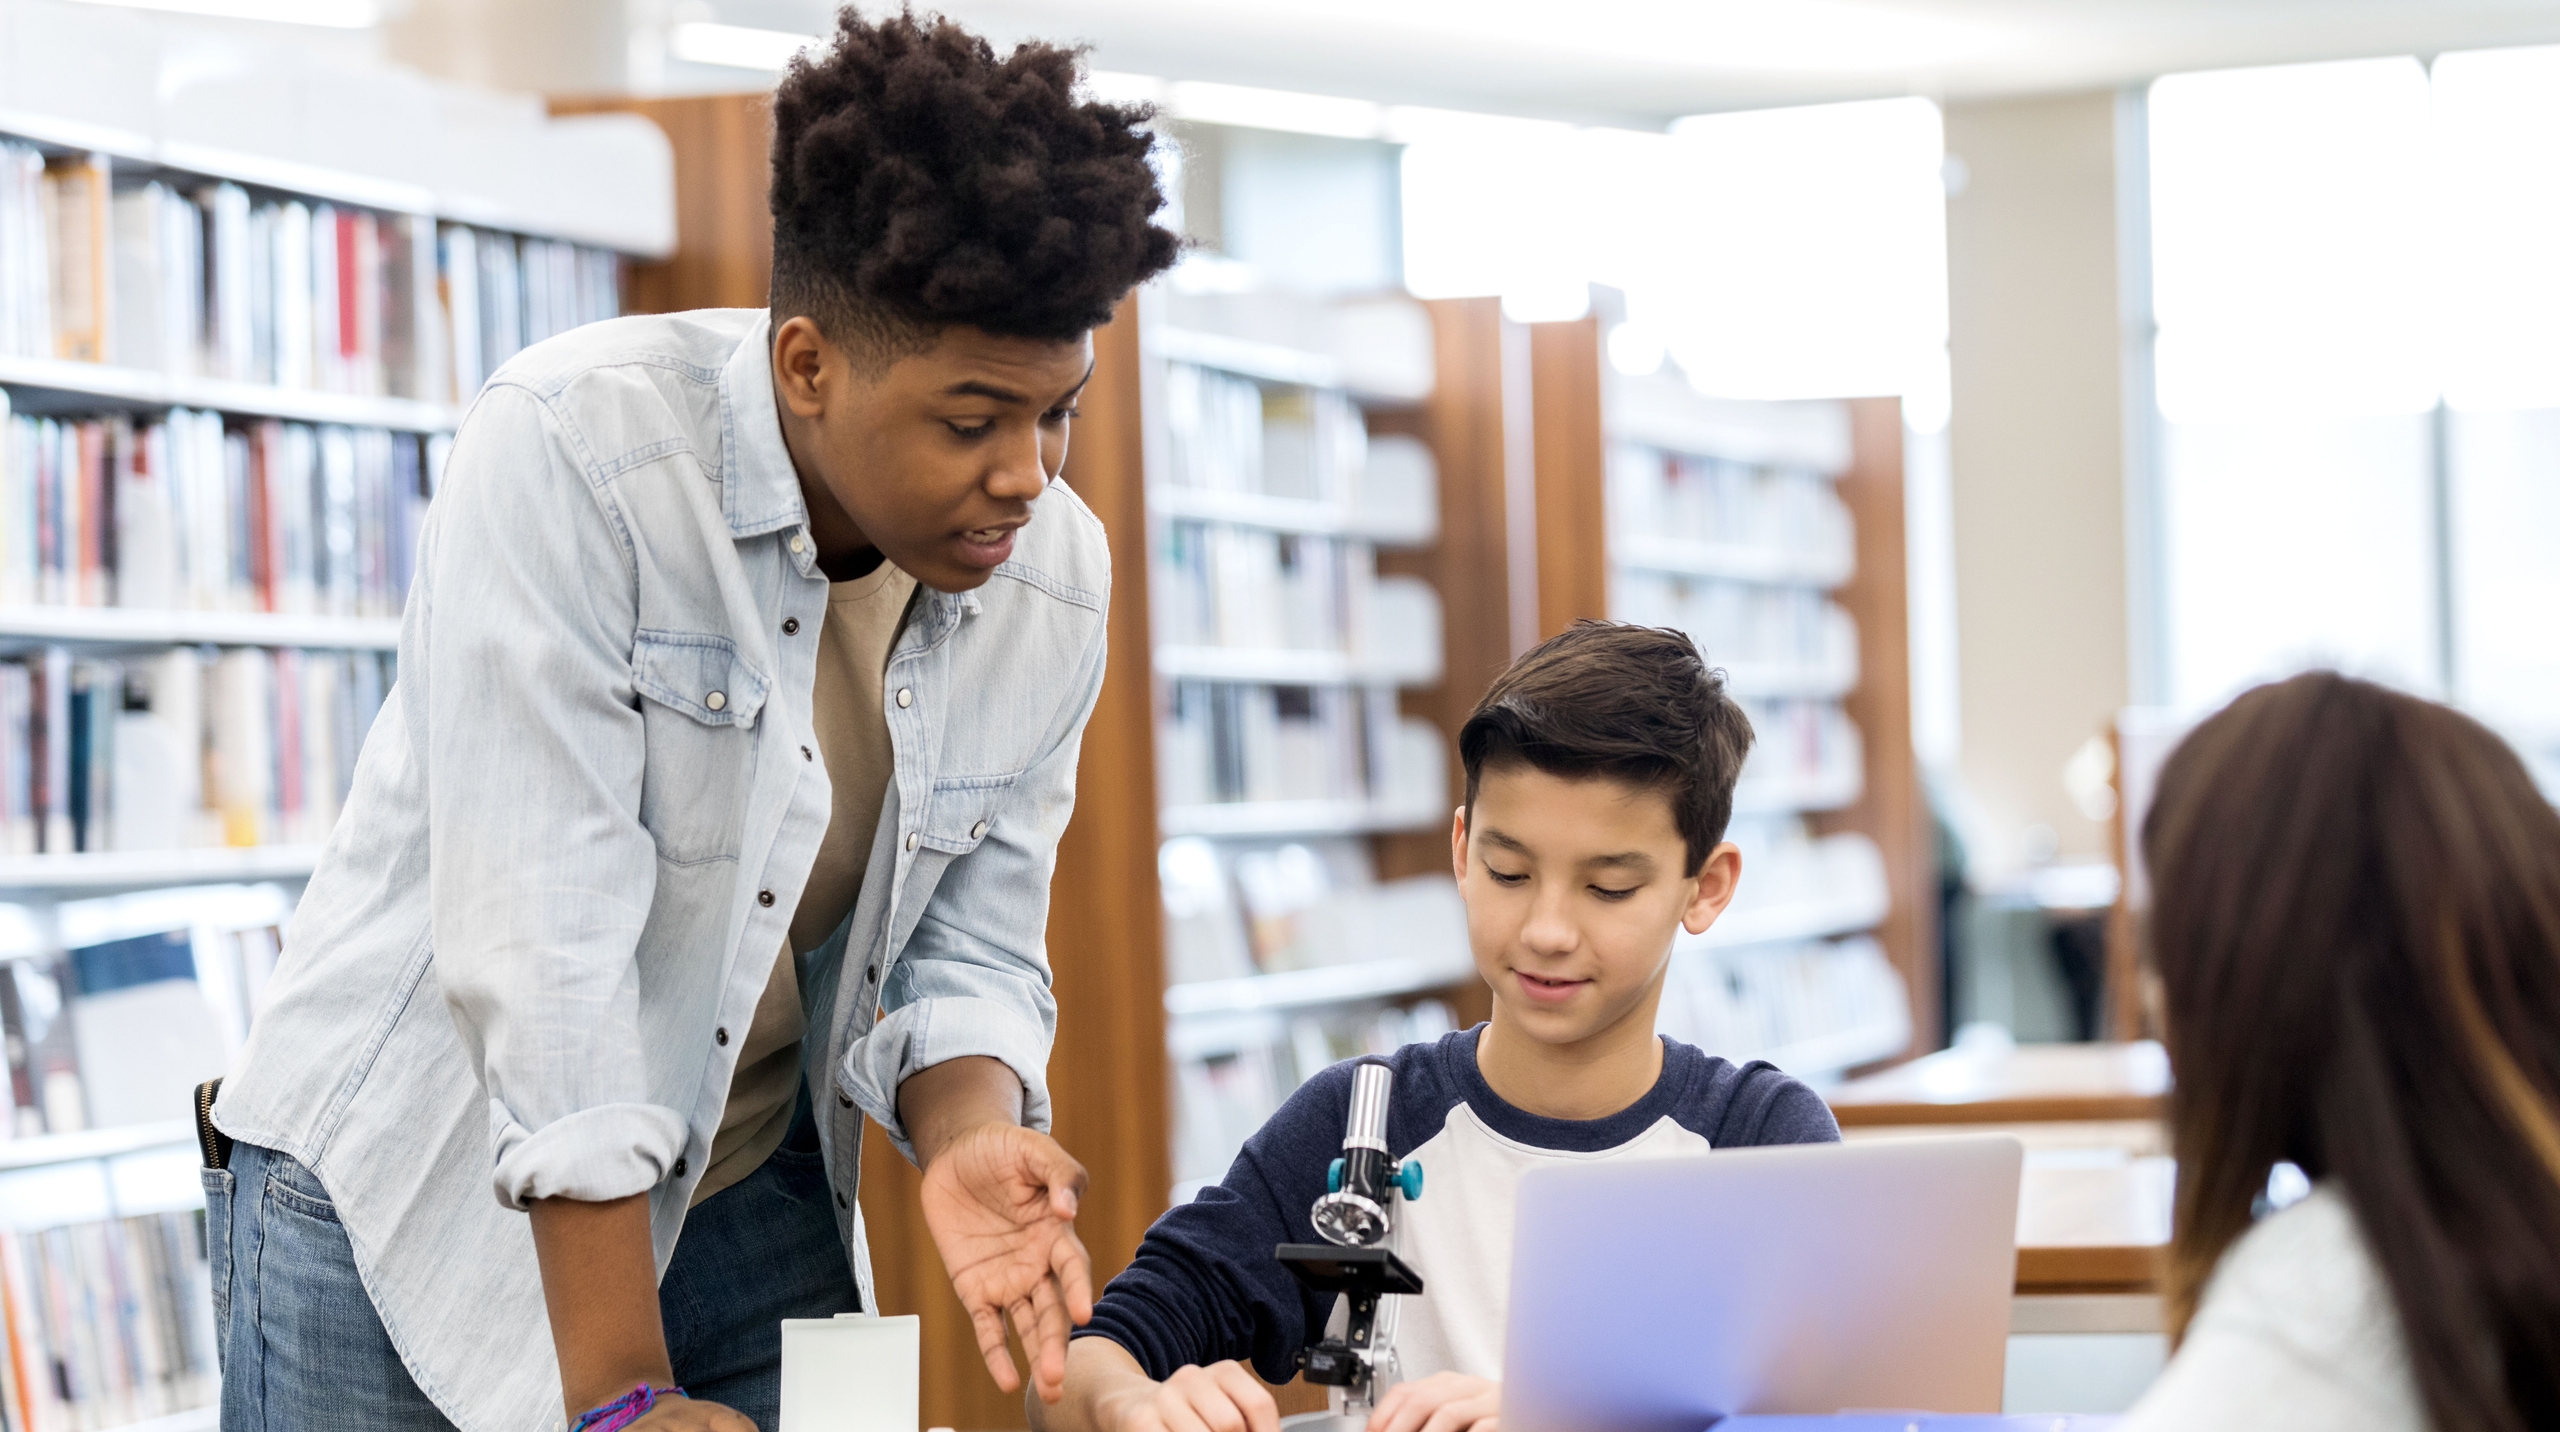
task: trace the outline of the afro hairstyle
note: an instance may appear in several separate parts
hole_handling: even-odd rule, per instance
[[[1068,341],[1105,322],[1127,291],[1172,264],[1181,240],[1151,220],[1166,202],[1150,160],[1152,107],[1078,99],[1079,51],[1034,41],[999,59],[984,40],[941,17],[905,10],[872,23],[848,5],[839,14],[832,44],[796,58],[774,94],[771,205],[774,233],[772,304],[777,323],[803,314],[860,361],[880,365],[929,346],[942,328],[964,325],[1009,337]]]

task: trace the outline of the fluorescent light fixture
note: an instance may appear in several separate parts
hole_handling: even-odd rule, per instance
[[[1097,101],[1118,104],[1152,103],[1161,104],[1165,98],[1166,82],[1158,77],[1134,73],[1089,69],[1084,76],[1084,86],[1090,98]]]
[[[673,25],[668,32],[668,53],[671,58],[694,63],[753,70],[780,71],[803,50],[822,43],[820,36],[693,20]]]
[[[1166,88],[1166,107],[1177,117],[1190,121],[1345,138],[1372,139],[1382,135],[1387,108],[1370,101],[1200,81],[1176,81]]]
[[[88,0],[89,3],[210,17],[360,30],[374,26],[382,16],[376,0]]]

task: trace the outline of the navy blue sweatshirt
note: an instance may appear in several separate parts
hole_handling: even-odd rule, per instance
[[[1397,1248],[1424,1280],[1425,1294],[1402,1299],[1395,1342],[1404,1378],[1417,1379],[1444,1370],[1499,1377],[1517,1177],[1542,1163],[1695,1155],[1713,1148],[1838,1141],[1838,1127],[1820,1096],[1773,1066],[1757,1061],[1740,1066],[1667,1038],[1661,1075],[1647,1095],[1616,1115],[1589,1121],[1556,1120],[1521,1111],[1493,1094],[1475,1062],[1480,1027],[1397,1050],[1387,1136],[1393,1158],[1419,1160],[1426,1172],[1423,1197],[1398,1209]],[[1331,1299],[1306,1293],[1273,1257],[1275,1244],[1318,1241],[1309,1213],[1341,1148],[1352,1082],[1348,1062],[1330,1067],[1302,1085],[1244,1147],[1224,1178],[1154,1223],[1130,1267],[1109,1284],[1082,1336],[1108,1336],[1159,1381],[1182,1366],[1243,1359],[1275,1384],[1295,1375],[1295,1355],[1329,1314]]]

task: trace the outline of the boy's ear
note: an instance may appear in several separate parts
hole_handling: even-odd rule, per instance
[[[1703,934],[1729,905],[1736,892],[1741,872],[1741,851],[1730,841],[1719,844],[1712,850],[1700,869],[1691,901],[1682,917],[1682,927],[1693,936]]]
[[[1467,808],[1463,805],[1456,809],[1453,819],[1452,840],[1453,875],[1462,884],[1467,876]]]

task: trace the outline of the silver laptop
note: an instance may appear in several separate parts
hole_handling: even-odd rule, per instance
[[[1744,1149],[1673,1160],[1614,1162],[1533,1170],[1520,1181],[1501,1418],[1505,1432],[1697,1432],[1725,1415],[1883,1410],[1994,1414],[1999,1411],[2015,1264],[2015,1225],[2024,1151],[2014,1137],[1967,1137]]]

